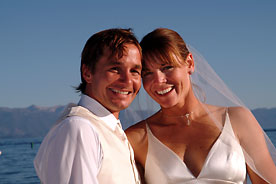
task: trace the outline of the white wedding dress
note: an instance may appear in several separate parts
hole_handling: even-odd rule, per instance
[[[201,171],[196,178],[182,160],[171,150],[156,138],[152,133],[148,125],[147,124],[148,140],[148,152],[145,167],[145,178],[148,184],[181,184],[185,183],[194,184],[231,184],[229,183],[241,184],[246,183],[246,164],[242,149],[235,137],[230,121],[228,113],[226,113],[225,124],[221,133],[209,152]]]

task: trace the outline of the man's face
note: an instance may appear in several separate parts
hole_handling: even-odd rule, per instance
[[[131,44],[127,44],[125,47],[125,51],[123,57],[117,59],[114,57],[110,57],[110,51],[106,48],[105,52],[96,65],[94,75],[89,71],[92,76],[88,79],[86,78],[87,83],[86,88],[86,94],[99,102],[113,114],[118,113],[122,110],[128,107],[134,99],[141,86],[141,57],[140,53],[138,49],[135,45]]]

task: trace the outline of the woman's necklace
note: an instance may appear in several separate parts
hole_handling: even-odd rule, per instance
[[[164,116],[169,117],[176,118],[180,118],[184,119],[184,117],[187,121],[187,126],[190,126],[191,124],[192,118],[191,120],[191,116],[190,118],[191,114],[195,113],[191,111],[191,112],[183,114],[184,115],[175,116],[171,115],[167,115],[163,113],[162,108],[160,111]]]

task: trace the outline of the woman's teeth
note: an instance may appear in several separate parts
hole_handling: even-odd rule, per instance
[[[157,91],[157,94],[162,95],[163,95],[167,93],[172,90],[172,87],[170,87],[161,91]]]

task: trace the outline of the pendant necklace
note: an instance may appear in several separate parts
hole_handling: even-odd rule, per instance
[[[164,115],[168,117],[176,118],[180,118],[184,119],[184,117],[187,121],[187,126],[190,126],[191,125],[191,121],[192,121],[190,117],[191,115],[191,114],[195,113],[191,111],[191,112],[181,115],[177,116],[165,115],[162,110],[161,108],[160,112]]]

